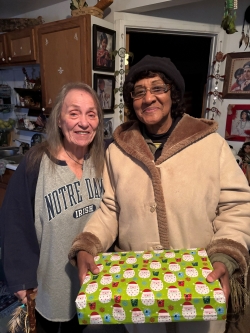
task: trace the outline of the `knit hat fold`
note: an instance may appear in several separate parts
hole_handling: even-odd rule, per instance
[[[179,89],[181,93],[181,97],[183,97],[185,90],[185,83],[183,78],[181,74],[174,64],[173,64],[169,58],[163,57],[156,57],[148,55],[147,55],[143,58],[137,63],[131,67],[125,79],[125,83],[132,81],[133,81],[134,77],[139,73],[147,70],[150,71],[155,71],[162,72],[165,76],[173,81],[178,89]]]

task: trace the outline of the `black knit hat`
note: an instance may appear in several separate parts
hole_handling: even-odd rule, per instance
[[[148,55],[146,55],[146,56],[133,66],[131,67],[125,80],[125,84],[132,81],[137,74],[143,71],[156,71],[161,72],[166,75],[165,76],[173,81],[178,89],[179,89],[181,93],[181,97],[183,97],[185,90],[185,83],[183,78],[179,71],[171,61],[169,58],[161,57],[156,57]]]

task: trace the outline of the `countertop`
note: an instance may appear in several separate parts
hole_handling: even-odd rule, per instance
[[[7,163],[6,168],[12,170],[16,170],[19,164],[8,164]]]

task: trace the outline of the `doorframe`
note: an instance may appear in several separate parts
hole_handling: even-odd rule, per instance
[[[212,64],[219,44],[219,41],[223,39],[223,33],[220,26],[196,22],[179,21],[157,17],[134,14],[114,12],[114,28],[116,32],[116,50],[122,48],[126,48],[126,33],[130,31],[155,33],[164,34],[172,34],[192,36],[203,36],[211,38],[211,43],[209,59],[208,74],[209,75],[213,72],[213,68]],[[124,108],[120,108],[119,105],[123,104],[123,99],[119,92],[115,96],[115,104],[119,107],[115,110],[114,123],[114,129],[124,121]],[[119,56],[116,56],[115,67],[115,71],[125,70],[125,61],[121,65]],[[118,75],[116,78],[116,88],[120,88],[125,79],[125,75]],[[206,89],[206,93],[212,90],[212,80],[209,80]],[[212,102],[212,96],[206,100],[206,107],[209,107]]]

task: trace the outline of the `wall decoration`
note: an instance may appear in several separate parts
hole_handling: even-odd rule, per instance
[[[225,30],[227,34],[232,34],[236,32],[237,32],[237,30],[235,24],[236,14],[236,10],[238,7],[238,0],[225,0],[224,5],[224,14],[223,19],[221,23],[221,27]]]
[[[246,99],[250,99],[250,52],[242,52],[240,53],[227,53],[227,59],[225,71],[225,76],[223,89],[223,93],[222,98]]]
[[[239,49],[242,45],[244,41],[245,46],[245,50],[244,48],[245,51],[247,47],[250,46],[249,39],[250,20],[250,6],[248,6],[245,12],[244,17],[243,23],[242,30],[241,38],[239,42]],[[245,29],[245,23],[248,23],[247,27],[247,31],[245,35],[245,33],[244,27]]]
[[[240,105],[229,104],[228,107],[226,126],[225,137],[226,140],[235,141],[248,141],[250,136],[250,104],[246,104]]]
[[[103,11],[109,7],[113,2],[113,0],[98,0],[97,4],[93,7],[95,7],[101,9]]]
[[[104,139],[110,139],[112,138],[113,130],[113,118],[104,118]]]
[[[93,27],[93,69],[96,70],[103,71],[114,72],[115,66],[115,62],[112,58],[112,53],[115,49],[115,31],[108,29],[105,28],[94,24]]]
[[[83,7],[88,7],[88,5],[86,1],[84,0],[71,0],[70,7],[71,10],[75,10],[79,9]]]
[[[224,80],[225,75],[221,75],[220,72],[220,65],[225,59],[227,55],[228,54],[224,55],[221,51],[218,51],[215,56],[215,58],[213,62],[213,66],[217,65],[215,69],[213,67],[214,72],[207,77],[215,80],[214,90],[207,93],[209,98],[213,95],[213,104],[211,108],[207,107],[204,112],[210,113],[208,112],[212,113],[211,121],[212,120],[214,120],[215,116],[220,115],[221,113],[216,106],[216,104],[218,100],[222,101],[222,92],[219,91],[219,83]],[[222,42],[220,40],[220,47],[221,49],[221,44]]]
[[[119,76],[119,86],[115,88],[115,95],[118,91],[119,93],[120,98],[119,99],[119,104],[114,105],[114,109],[119,108],[120,117],[121,123],[124,119],[124,110],[123,91],[123,85],[125,76],[128,72],[128,68],[127,70],[126,67],[129,63],[129,57],[132,57],[132,61],[134,56],[133,52],[129,52],[123,47],[122,46],[119,50],[115,50],[112,54],[113,58],[114,58],[118,55],[120,59],[119,70],[116,70],[114,74],[116,77]]]
[[[214,120],[215,115],[221,115],[221,112],[217,109],[219,108],[213,107],[211,108],[206,108],[206,110],[204,111],[209,112],[209,111],[212,112],[212,116],[211,120]]]
[[[95,72],[94,77],[94,89],[97,93],[99,100],[100,103],[104,113],[114,113],[114,98],[115,80],[114,76],[110,75],[96,74]]]
[[[76,16],[89,14],[96,17],[103,18],[103,11],[109,7],[113,2],[113,0],[98,0],[97,4],[94,6],[89,7],[86,1],[84,0],[71,0],[70,7],[72,16]]]

